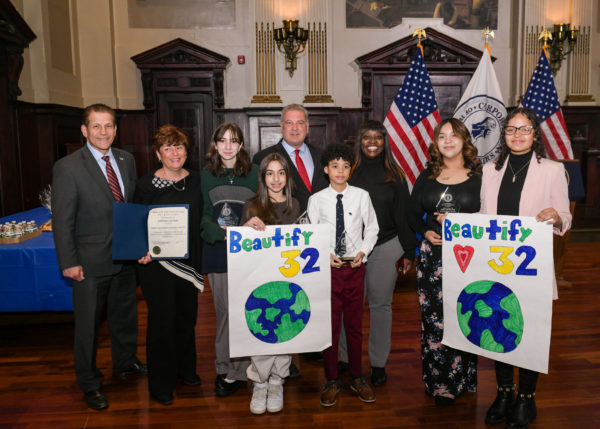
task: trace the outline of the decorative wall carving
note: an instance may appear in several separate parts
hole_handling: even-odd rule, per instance
[[[425,61],[430,75],[442,117],[447,117],[451,115],[470,79],[479,64],[482,52],[435,30],[430,28],[426,28],[427,38],[422,41]],[[416,41],[411,35],[362,56],[355,60],[362,72],[362,106],[365,118],[369,117],[375,119],[382,120],[389,109],[392,100],[400,87],[412,60],[415,54]]]

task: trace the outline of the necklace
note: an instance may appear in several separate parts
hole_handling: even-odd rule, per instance
[[[176,182],[174,181],[172,181],[171,185],[175,190],[180,192],[186,189],[185,188],[186,179],[184,176],[183,180],[183,184],[181,188],[177,188],[175,185]]]
[[[512,180],[513,184],[516,180],[516,178],[519,173],[525,168],[528,166],[531,160],[531,158],[529,161],[516,172],[515,173],[510,162],[509,160],[508,165],[513,175]]]
[[[233,172],[227,177],[228,179],[230,184],[232,185],[234,181],[235,175]]]

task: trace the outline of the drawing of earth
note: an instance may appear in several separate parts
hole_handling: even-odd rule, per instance
[[[306,326],[310,317],[310,304],[307,296],[303,289],[295,283],[282,281],[276,281],[263,284],[254,290],[246,301],[245,314],[247,325],[252,334],[261,341],[269,343],[282,343],[290,340],[299,334]]]
[[[471,283],[461,291],[457,301],[457,315],[461,331],[470,342],[486,350],[501,353],[507,353],[515,349],[521,341],[524,326],[522,313],[519,302],[512,290],[498,282],[484,280]]]

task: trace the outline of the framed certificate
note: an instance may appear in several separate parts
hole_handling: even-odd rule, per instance
[[[138,260],[149,252],[153,260],[166,259],[187,259],[189,254],[189,208],[188,204],[168,205],[147,205],[128,203],[113,203],[113,239],[112,244],[113,260]]]

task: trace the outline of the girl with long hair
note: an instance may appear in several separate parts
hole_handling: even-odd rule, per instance
[[[294,224],[300,213],[300,207],[298,201],[292,197],[293,189],[293,182],[290,178],[290,167],[283,156],[275,152],[266,156],[260,163],[258,189],[256,195],[246,202],[243,208],[242,224],[258,230],[264,230],[267,225]],[[249,410],[254,414],[262,414],[266,411],[273,413],[281,411],[283,407],[283,381],[289,374],[289,370],[292,359],[290,355],[251,356],[251,363],[247,371],[248,378],[254,382],[254,388]]]
[[[257,188],[258,168],[252,164],[244,145],[243,133],[236,123],[223,123],[214,131],[211,144],[206,156],[207,164],[201,175],[201,185],[203,200],[203,212],[201,225],[203,244],[202,264],[204,272],[208,274],[209,281],[213,296],[217,321],[217,329],[215,342],[216,366],[215,394],[220,397],[229,396],[246,384],[246,370],[250,362],[247,358],[231,359],[229,353],[228,298],[227,267],[227,259],[225,239],[227,227],[240,225],[243,204],[256,193]]]
[[[506,119],[506,125],[503,130],[503,139],[495,162],[486,164],[483,170],[481,194],[481,212],[487,214],[523,216],[535,216],[538,221],[552,224],[555,235],[563,235],[571,226],[572,216],[569,209],[568,188],[564,165],[546,159],[539,122],[535,112],[527,108],[520,107],[510,111]],[[497,397],[486,413],[485,422],[495,424],[507,420],[505,428],[527,428],[536,417],[535,392],[539,373],[523,368],[519,368],[519,384],[516,396],[513,381],[514,366],[495,360],[495,368],[497,383]],[[553,298],[557,299],[556,279],[553,271],[554,291]]]
[[[409,224],[422,237],[417,265],[417,286],[422,318],[421,343],[423,370],[423,377],[427,394],[434,397],[436,405],[442,407],[452,405],[457,397],[465,391],[475,391],[477,383],[477,359],[475,355],[450,348],[442,344],[444,320],[443,316],[441,238],[441,221],[447,212],[475,213],[479,211],[480,205],[479,195],[481,184],[481,162],[476,158],[477,152],[471,141],[470,132],[459,119],[451,118],[442,121],[434,130],[434,139],[429,148],[430,160],[427,167],[419,176],[413,189],[409,211]]]

